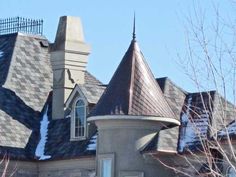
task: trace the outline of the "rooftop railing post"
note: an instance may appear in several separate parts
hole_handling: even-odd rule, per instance
[[[43,35],[43,20],[39,19],[39,20],[25,18],[19,17],[14,17],[16,18],[12,18],[0,19],[0,35],[7,34],[15,33],[19,32],[32,34],[37,35]]]

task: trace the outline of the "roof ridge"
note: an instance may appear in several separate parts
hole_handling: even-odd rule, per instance
[[[84,80],[86,81],[87,80],[91,80],[89,81],[94,80],[91,82],[87,82],[86,84],[86,82],[83,84],[87,85],[85,84],[92,85],[105,85],[93,75],[88,71],[86,69],[85,73],[85,77],[86,77],[88,78]],[[94,83],[97,82],[96,84]]]
[[[11,72],[12,68],[14,68],[15,64],[16,52],[17,49],[16,48],[18,40],[18,33],[15,33],[15,38],[12,52],[10,64],[8,70],[8,71],[4,84],[1,86],[8,88],[9,88],[8,83],[9,82],[11,81],[12,73],[14,72]]]
[[[135,70],[134,65],[135,67],[134,52],[135,52],[134,49],[134,45],[136,41],[135,40],[135,15],[134,17],[134,22],[133,37],[133,41],[132,39],[130,47],[132,47],[132,54],[131,61],[132,59],[131,64],[132,62],[131,69],[130,79],[131,81],[129,86],[129,90],[133,90],[134,85],[133,84],[132,80],[134,80],[134,68]],[[129,94],[129,100],[128,104],[129,108],[128,110],[128,114],[131,114],[132,104],[133,94]],[[127,49],[130,50],[130,49],[131,48]]]
[[[20,32],[17,32],[18,35],[28,37],[32,37],[37,39],[48,40],[46,37],[47,36],[42,35],[32,34]]]

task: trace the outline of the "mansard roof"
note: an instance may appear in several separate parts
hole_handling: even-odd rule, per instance
[[[143,55],[140,50],[138,44],[134,38],[116,71],[113,76],[107,88],[95,107],[90,116],[109,115],[123,115],[146,116],[152,116],[170,118],[176,118],[173,112],[165,99],[163,94],[152,73],[145,60]]]
[[[0,60],[0,135],[0,154],[3,154],[6,150],[11,157],[32,158],[34,153],[36,142],[38,138],[38,133],[40,117],[40,113],[46,101],[52,85],[52,71],[50,65],[49,53],[47,47],[40,44],[43,42],[48,43],[47,39],[41,36],[31,35],[26,35],[19,33],[3,35],[0,36],[0,49],[1,53]]]
[[[92,105],[96,104],[99,99],[104,91],[106,87],[105,85],[104,85],[98,80],[88,72],[85,72],[85,83],[83,84],[76,84],[65,103],[65,107],[69,107],[69,105],[71,105],[74,99],[74,98],[78,96],[78,94],[82,94],[83,97],[87,100],[88,104],[92,104]]]
[[[40,138],[40,123],[45,113],[45,109],[48,105],[48,115],[49,121],[48,134],[48,138],[45,149],[45,154],[51,155],[51,159],[65,158],[69,158],[87,155],[95,154],[95,150],[87,150],[87,147],[90,142],[90,138],[84,141],[72,142],[70,140],[70,119],[51,120],[51,98],[50,94],[52,85],[52,70],[50,62],[48,47],[47,46],[48,42],[46,38],[41,36],[17,33],[14,34],[0,35],[0,157],[8,154],[11,159],[15,159],[34,160],[39,158],[35,156],[35,151]],[[89,73],[86,70],[85,75],[85,84],[80,86],[81,87],[90,101],[94,104],[102,93],[103,88],[102,83]],[[60,144],[60,148],[54,148],[59,146]]]
[[[181,126],[162,130],[154,136],[150,143],[146,146],[143,152],[155,152],[164,151],[184,153],[190,150],[194,151],[202,148],[202,140],[211,140],[211,138],[217,134],[219,139],[224,140],[226,135],[226,131],[228,131],[229,136],[233,138],[236,137],[236,130],[235,113],[236,109],[234,105],[223,98],[220,94],[215,91],[188,93],[185,92],[186,96],[185,97],[181,96],[181,92],[177,92],[175,85],[173,83],[169,84],[166,81],[163,86],[163,78],[157,79],[160,86],[169,87],[171,88],[171,92],[167,91],[170,89],[163,89],[164,94],[166,98],[171,97],[171,99],[176,99],[178,104],[182,103],[182,107],[173,105],[171,104],[172,109],[176,109],[180,113],[179,117],[181,122]],[[200,136],[194,133],[195,129],[200,130]],[[223,117],[224,123],[221,122]],[[178,97],[174,96],[178,94]],[[172,102],[170,99],[168,102]]]
[[[83,141],[70,141],[70,118],[55,120],[51,120],[51,101],[50,94],[52,83],[52,72],[47,45],[41,45],[47,43],[47,39],[41,36],[17,34],[0,35],[0,157],[7,153],[12,158],[28,160],[34,160],[38,159],[35,155],[35,150],[40,138],[40,122],[45,112],[45,107],[48,107],[48,116],[49,120],[48,131],[48,138],[45,147],[45,154],[51,156],[50,160],[72,158],[88,155],[96,155],[96,149],[88,146],[96,146],[95,140],[96,134],[96,127],[92,128],[91,137]],[[152,74],[146,63],[142,54],[139,49],[136,41],[132,41],[130,46],[109,85],[105,95],[110,96],[113,91],[117,93],[119,97],[114,100],[116,104],[120,101],[130,101],[129,104],[119,104],[117,113],[122,114],[137,115],[146,114],[145,110],[137,110],[137,105],[144,108],[148,105],[148,109],[154,110],[153,113],[158,110],[159,115],[173,116],[170,110],[169,104],[175,115],[179,120],[186,111],[187,105],[191,96],[191,107],[195,108],[194,111],[205,110],[201,103],[201,97],[206,102],[207,108],[213,108],[209,111],[215,115],[213,121],[219,131],[219,135],[224,139],[225,131],[220,123],[221,108],[220,103],[228,106],[222,110],[225,111],[226,124],[231,136],[235,137],[235,106],[227,101],[215,92],[197,93],[188,93],[179,88],[175,85],[167,78],[160,78],[156,80],[159,86],[155,86]],[[178,139],[184,138],[184,143],[186,148],[196,147],[199,143],[198,139],[192,138],[186,141],[186,135],[182,133],[185,123],[181,118],[182,124],[179,131],[178,127],[161,130],[146,147],[145,151],[151,151],[165,150],[174,151],[179,146],[181,139],[177,145]],[[79,86],[91,104],[95,105],[105,86],[93,76],[86,71],[85,76],[85,84]],[[156,89],[155,95],[159,95],[158,106],[156,109],[156,100],[149,99],[151,89]],[[109,105],[107,112],[111,113],[112,107]],[[151,78],[147,84],[145,78]],[[129,87],[123,87],[127,82]],[[103,106],[100,110],[104,113]],[[113,97],[109,97],[110,101],[112,101]],[[197,126],[202,127],[200,122]],[[99,102],[104,99],[103,96]],[[168,107],[162,107],[163,104]],[[93,113],[96,113],[97,107]],[[132,68],[132,72],[128,69]],[[151,87],[147,87],[150,83]],[[90,124],[90,127],[94,125]]]

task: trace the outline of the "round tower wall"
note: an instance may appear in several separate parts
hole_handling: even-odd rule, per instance
[[[170,170],[166,168],[157,161],[151,160],[146,158],[141,152],[152,139],[160,130],[164,125],[163,123],[157,121],[143,120],[125,120],[127,119],[119,120],[110,119],[108,120],[100,120],[95,122],[98,128],[98,140],[97,145],[98,169],[99,167],[99,156],[109,154],[114,154],[114,177],[124,177],[128,176],[147,177],[155,177],[168,176],[172,175]]]

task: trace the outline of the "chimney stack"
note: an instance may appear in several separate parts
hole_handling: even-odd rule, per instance
[[[64,104],[69,95],[74,87],[76,83],[79,84],[84,84],[84,80],[87,62],[88,62],[88,56],[90,52],[90,46],[84,42],[84,38],[82,25],[79,17],[62,16],[60,19],[55,40],[54,44],[52,44],[51,49],[51,61],[53,72],[53,91],[52,114],[52,119],[59,119],[64,118]]]

